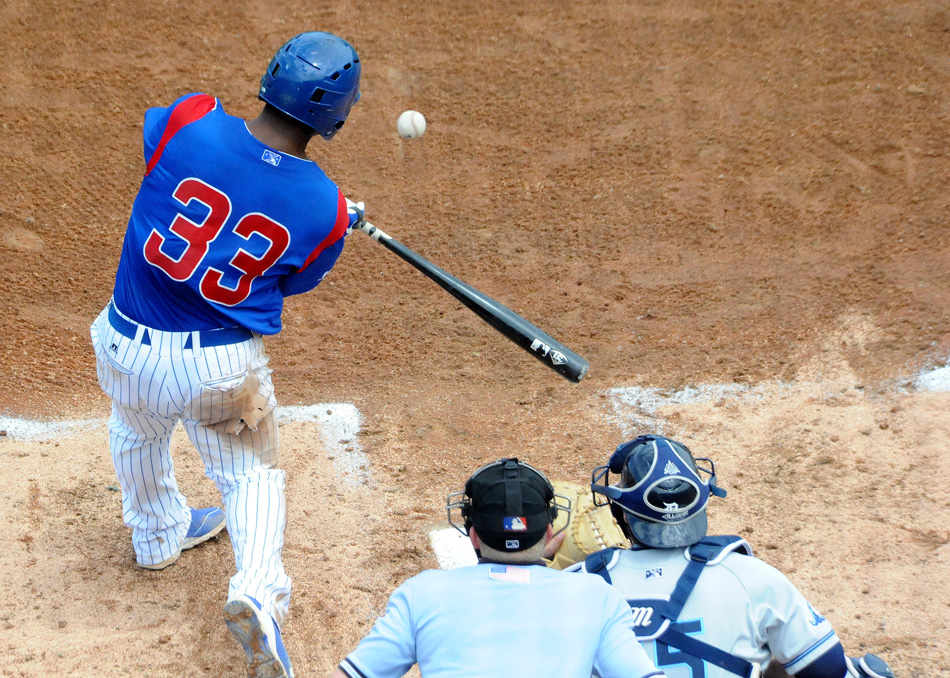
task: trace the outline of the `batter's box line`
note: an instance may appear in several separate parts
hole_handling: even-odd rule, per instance
[[[614,415],[612,419],[618,424],[625,435],[631,435],[646,429],[663,436],[666,421],[657,414],[660,408],[671,405],[682,405],[724,399],[736,399],[753,394],[753,390],[743,384],[713,384],[709,385],[692,386],[676,391],[647,387],[615,387],[607,390]]]
[[[370,481],[369,461],[359,442],[359,435],[362,424],[362,417],[355,405],[348,403],[323,403],[307,406],[278,406],[276,410],[278,422],[313,422],[319,425],[321,440],[333,460],[334,466],[345,482],[351,485],[365,485]]]
[[[361,429],[362,417],[355,405],[348,403],[321,403],[308,406],[277,406],[276,413],[278,422],[312,422],[318,424],[322,443],[333,458],[335,468],[346,482],[356,485],[365,484],[370,480],[369,462],[359,442],[358,435]],[[51,421],[31,420],[0,415],[0,430],[6,433],[0,438],[27,442],[61,440],[98,427],[106,427],[107,419],[94,419]]]

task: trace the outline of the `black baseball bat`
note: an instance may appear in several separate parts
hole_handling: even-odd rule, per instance
[[[573,383],[579,383],[589,369],[588,361],[511,310],[430,262],[412,250],[368,222],[362,221],[358,228],[412,265],[443,288],[491,326],[553,370]]]

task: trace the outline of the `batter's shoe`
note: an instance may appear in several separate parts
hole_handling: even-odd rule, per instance
[[[213,508],[200,509],[190,508],[191,518],[189,528],[178,552],[162,562],[154,564],[146,564],[138,563],[139,567],[152,570],[161,570],[176,562],[182,551],[190,549],[218,535],[225,526],[225,516],[221,508],[211,507]]]
[[[226,625],[231,633],[241,644],[246,654],[248,666],[246,675],[250,678],[293,678],[294,674],[290,661],[282,642],[279,628],[269,613],[263,610],[261,604],[252,597],[240,595],[229,601],[224,609]]]

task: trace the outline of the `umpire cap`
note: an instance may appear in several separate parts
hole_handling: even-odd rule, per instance
[[[450,523],[462,531],[452,520],[451,512],[452,508],[460,508],[464,522],[465,534],[474,527],[480,540],[488,546],[498,551],[507,552],[523,551],[533,546],[543,538],[548,526],[552,524],[558,512],[553,486],[541,472],[516,458],[506,458],[484,466],[471,476],[466,483],[464,493],[454,493],[448,497],[447,505]]]

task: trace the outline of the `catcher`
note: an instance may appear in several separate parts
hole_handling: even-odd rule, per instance
[[[578,497],[573,524],[551,561],[551,567],[598,574],[622,592],[634,612],[634,629],[649,657],[671,678],[723,678],[730,676],[756,677],[764,666],[768,677],[779,678],[790,674],[800,678],[893,678],[893,672],[884,660],[870,653],[861,658],[848,657],[831,625],[781,572],[753,556],[748,542],[736,536],[707,537],[706,505],[711,495],[723,497],[727,494],[716,485],[715,467],[710,459],[695,458],[684,444],[658,435],[644,435],[619,445],[606,465],[594,470],[590,487],[594,497]],[[609,473],[619,474],[619,484],[609,485]],[[610,511],[613,524],[602,511]]]

